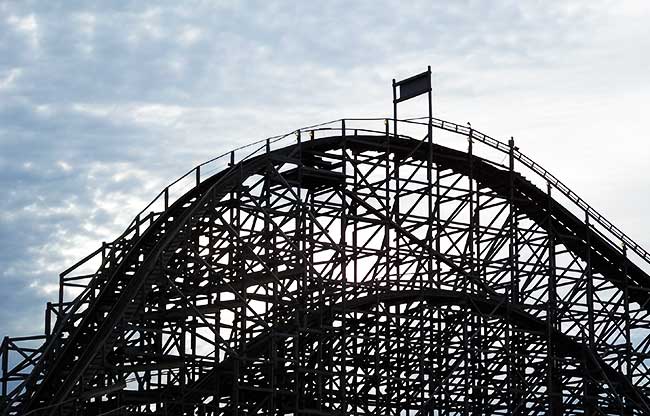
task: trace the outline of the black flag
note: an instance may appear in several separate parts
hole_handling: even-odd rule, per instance
[[[394,83],[394,87],[399,87],[399,97],[394,100],[395,104],[431,91],[431,71],[429,70],[424,72]]]

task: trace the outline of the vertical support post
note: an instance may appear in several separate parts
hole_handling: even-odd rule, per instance
[[[474,278],[476,274],[475,265],[475,230],[476,226],[475,221],[476,218],[475,213],[475,201],[474,203],[475,194],[473,174],[473,130],[470,125],[468,140],[468,184],[469,192],[468,196],[469,202],[469,225],[467,239],[468,254],[467,263],[470,269],[470,273]],[[470,288],[465,288],[463,289],[467,290]]]
[[[296,396],[295,407],[296,412],[305,407],[305,399],[303,386],[307,378],[305,375],[307,363],[303,354],[301,353],[306,344],[303,335],[302,329],[305,324],[306,316],[306,312],[309,306],[307,298],[307,289],[308,283],[303,273],[298,281],[298,300],[299,304],[296,309],[296,317],[298,324],[294,347],[296,364],[295,375],[295,392]],[[297,129],[296,133],[297,153],[296,158],[298,159],[297,174],[298,185],[297,186],[297,206],[301,208],[303,181],[303,163],[301,143],[302,142],[301,131]],[[301,215],[296,216],[294,224],[298,246],[302,253],[303,233]],[[300,208],[296,211],[300,212]]]
[[[624,296],[625,302],[625,327],[626,349],[626,374],[629,380],[632,380],[632,371],[631,358],[632,354],[631,347],[632,346],[631,339],[631,331],[630,310],[629,293],[628,268],[627,249],[627,245],[623,242],[623,256],[624,260],[623,269],[623,275],[625,292]]]
[[[395,188],[394,193],[394,199],[392,211],[392,220],[394,224],[401,225],[401,208],[400,201],[402,192],[401,191],[400,168],[402,163],[400,151],[393,152],[393,164],[392,173]],[[402,269],[401,241],[402,237],[402,233],[399,228],[394,229],[393,265],[393,270],[394,276],[390,283],[390,290],[402,290],[400,278]],[[402,331],[401,319],[398,315],[395,319],[394,329],[391,337],[387,338],[387,345],[393,344],[392,348],[396,348],[399,352],[401,348],[400,341],[402,338],[401,329]],[[403,387],[398,371],[393,370],[393,375],[388,377],[396,381],[393,383],[389,383],[387,390],[389,397],[395,391],[399,392]],[[400,354],[398,353],[395,358],[396,366],[400,367]],[[400,313],[401,305],[395,305],[396,313]],[[390,328],[391,324],[389,319],[386,326]],[[394,369],[395,367],[389,364],[389,368]],[[395,131],[397,127],[395,124]]]
[[[263,189],[260,195],[262,199],[261,204],[263,208],[263,254],[265,259],[269,259],[272,251],[271,246],[271,217],[270,219],[271,184],[270,177],[272,170],[269,157],[270,149],[270,140],[267,139],[265,146],[266,155],[264,181]],[[279,381],[279,377],[282,373],[278,358],[283,352],[278,353],[279,346],[282,346],[282,340],[278,340],[277,330],[279,323],[278,314],[272,314],[270,351],[271,361],[271,396],[269,402],[269,408],[273,409],[277,404],[277,386]],[[272,285],[272,290],[273,304],[278,305],[280,301],[278,296],[279,288],[278,282],[274,279]],[[231,165],[234,165],[234,152],[231,152]],[[299,179],[302,173],[299,167],[298,171]],[[299,227],[296,224],[296,233]],[[299,285],[302,282],[298,280]]]
[[[563,405],[561,380],[557,363],[557,353],[555,345],[552,339],[552,333],[557,329],[557,280],[556,269],[555,236],[553,227],[552,198],[552,188],[550,183],[547,183],[547,222],[548,244],[548,280],[547,329],[547,378],[549,397],[549,414],[554,415],[559,415],[563,414]]]
[[[509,414],[523,414],[521,401],[525,394],[522,390],[524,386],[522,378],[523,370],[521,360],[521,350],[522,336],[518,331],[513,329],[510,309],[508,307],[506,317],[507,332],[506,347],[508,358],[508,364],[507,369]],[[516,149],[514,138],[509,139],[509,193],[508,197],[509,209],[509,263],[510,273],[509,300],[511,304],[518,305],[520,296],[519,293],[519,269],[518,255],[519,257],[517,229],[518,225],[516,206],[515,208],[515,177],[514,164],[515,162],[514,153]]]
[[[433,246],[433,222],[432,220],[433,214],[432,175],[433,175],[433,151],[432,128],[432,90],[429,88],[428,97],[428,114],[427,137],[428,150],[427,159],[427,203],[428,221],[427,244],[429,247]],[[429,284],[431,284],[433,280],[433,259],[429,254],[427,261],[428,276]],[[428,71],[431,75],[431,67],[428,65]]]
[[[632,365],[632,353],[631,330],[630,310],[629,293],[628,268],[627,246],[624,241],[622,246],[623,262],[623,266],[622,266],[624,286],[624,317],[625,351],[625,375],[630,383],[632,381],[633,372]],[[625,397],[625,408],[623,414],[626,415],[633,415],[633,406],[628,397]]]
[[[309,244],[305,241],[305,246],[308,252],[308,257],[307,278],[311,281],[317,280],[318,302],[322,305],[326,303],[326,294],[325,296],[326,284],[325,279],[318,273],[314,263],[315,244]],[[309,236],[313,236],[316,229],[315,222],[306,212],[308,210],[313,210],[316,204],[316,197],[314,192],[308,190],[308,195],[309,205],[305,209],[306,226]],[[323,392],[328,380],[328,376],[318,371],[317,384],[318,397],[323,397]],[[319,345],[324,345],[328,336],[327,331],[321,331],[318,338]],[[318,348],[317,358],[318,362],[324,362],[325,353],[322,348]],[[325,323],[326,318],[324,314],[320,314],[319,321],[319,327],[322,328]],[[322,411],[323,403],[319,403],[318,411]]]
[[[387,287],[389,283],[390,265],[390,251],[389,247],[390,235],[390,228],[388,223],[388,219],[390,215],[390,189],[389,184],[390,172],[390,127],[387,119],[385,125],[386,150],[385,151],[385,180],[384,189],[385,193],[384,202],[384,214],[386,219],[384,225],[384,256],[385,266],[384,283]],[[389,338],[389,323],[387,319],[384,324],[384,328],[378,328],[375,332],[375,350],[380,351],[382,347],[382,334],[385,340]],[[375,374],[380,374],[380,370],[386,372],[389,359],[388,354],[377,354],[374,358],[374,367]],[[388,410],[388,401],[385,395],[377,395],[376,414],[385,414]],[[378,294],[382,289],[382,284],[381,279],[378,274],[375,284],[375,290]],[[382,381],[380,377],[376,377],[375,382],[375,390],[380,393]],[[380,310],[378,299],[375,306],[377,313],[377,322],[379,322]]]
[[[200,184],[201,180],[200,177],[201,167],[200,165],[195,168],[196,182],[195,186],[197,186]]]
[[[427,246],[434,247],[433,225],[433,221],[435,217],[433,201],[433,149],[432,126],[432,91],[430,88],[427,95],[428,101],[427,145]],[[430,351],[427,362],[424,356],[420,358],[420,362],[421,372],[426,367],[435,368],[429,378],[429,385],[428,387],[431,393],[437,380],[442,380],[443,373],[439,357],[439,365],[434,367],[435,357],[435,350],[429,339],[429,345]],[[439,335],[441,324],[440,316],[441,308],[435,308],[435,313],[438,317],[438,323],[434,319],[434,308],[429,308],[428,313],[430,331],[434,330],[437,337],[437,345],[441,344]],[[427,257],[427,278],[426,287],[430,289],[434,289],[434,262],[430,253]],[[424,354],[425,346],[421,345],[421,354]],[[431,73],[431,67],[428,65],[428,72]],[[436,252],[439,253],[438,247],[436,244]],[[433,414],[433,410],[430,410],[430,414]],[[420,338],[424,339],[423,333]],[[435,273],[439,273],[438,269]],[[419,376],[423,377],[423,373]]]
[[[463,321],[464,335],[463,334],[466,350],[466,359],[468,364],[464,370],[464,378],[465,414],[474,414],[474,407],[476,404],[475,368],[477,364],[474,351],[476,335],[470,338],[469,334],[473,331],[478,331],[476,319],[472,314]],[[469,204],[469,213],[467,235],[467,257],[465,260],[469,267],[469,273],[472,277],[476,277],[475,269],[474,248],[475,212],[474,197],[473,160],[473,130],[470,125],[468,140],[467,162],[468,166],[468,192],[467,196]],[[472,284],[467,281],[468,286],[460,289],[466,293],[475,293],[476,288],[468,287]]]
[[[436,310],[437,315],[436,324],[436,367],[438,372],[435,376],[435,380],[431,382],[431,389],[433,389],[434,383],[444,383],[441,390],[442,408],[447,407],[451,396],[449,391],[450,387],[448,383],[443,382],[445,375],[445,367],[450,364],[448,359],[447,342],[444,337],[443,329],[446,325],[445,310],[441,305]],[[441,185],[441,172],[439,162],[435,170],[435,203],[434,208],[435,230],[434,244],[437,253],[442,253],[442,248],[441,235],[442,231],[441,212],[443,203]],[[435,264],[436,276],[436,289],[442,289],[443,285],[443,276],[440,256],[436,256]],[[432,124],[432,120],[430,120],[430,128]]]
[[[474,405],[473,414],[482,414],[487,398],[484,392],[487,391],[487,380],[485,377],[487,365],[488,336],[488,330],[489,324],[484,314],[476,314],[475,317],[476,326],[475,331],[473,354],[475,362],[473,367],[474,371],[474,385],[473,389],[474,399],[473,401]],[[474,236],[474,259],[473,272],[477,280],[482,281],[488,277],[483,273],[487,267],[483,265],[482,259],[481,240],[482,236],[481,223],[481,189],[478,181],[475,180],[473,194],[475,195],[474,218],[473,222]]]
[[[589,212],[585,210],[585,219],[586,233],[585,237],[587,293],[588,325],[587,343],[591,350],[595,352],[595,340],[594,293],[593,274],[591,260],[591,229]],[[583,365],[583,376],[584,404],[585,410],[587,414],[596,414],[596,409],[597,397],[598,393],[594,382],[590,374],[589,360],[585,357]]]
[[[169,187],[166,187],[164,190],[164,208],[166,211],[169,207]]]
[[[355,219],[352,223],[353,228],[352,232],[353,278],[353,284],[356,292],[358,293],[359,273],[358,263],[359,253],[358,235],[359,221],[357,218],[358,214],[358,203],[351,203],[351,214]],[[350,162],[352,166],[351,172],[352,176],[352,192],[357,195],[358,191],[358,157],[356,152],[352,152],[352,156]],[[360,347],[359,337],[355,335],[352,339],[352,350],[354,354],[358,354]],[[360,375],[358,371],[353,371],[352,378],[352,383],[356,386],[360,384]],[[358,135],[356,129],[354,135]],[[366,342],[370,343],[369,338]]]

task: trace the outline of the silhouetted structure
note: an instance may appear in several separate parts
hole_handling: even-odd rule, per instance
[[[648,254],[548,172],[513,147],[464,126],[434,119],[402,121],[348,119],[308,128],[265,141],[198,166],[162,192],[114,242],[105,245],[62,274],[58,302],[47,305],[46,335],[35,340],[4,338],[2,392],[8,402],[7,414],[58,415],[290,414],[335,415],[576,414],[649,414],[648,399],[650,338]]]

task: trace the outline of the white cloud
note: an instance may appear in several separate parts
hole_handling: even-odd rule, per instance
[[[61,160],[57,162],[57,166],[62,170],[65,172],[69,172],[72,170],[72,166],[68,163],[64,161]]]
[[[34,14],[30,14],[23,17],[12,15],[8,17],[7,22],[17,31],[25,35],[33,48],[38,48],[39,44],[39,27],[38,23]]]
[[[97,22],[97,18],[94,14],[88,13],[80,13],[76,15],[80,32],[88,36],[94,35],[96,27]]]
[[[35,33],[38,27],[35,16],[32,14],[24,17],[18,17],[13,15],[8,18],[8,22],[17,30],[28,33]]]
[[[33,289],[37,289],[42,295],[45,295],[49,297],[54,295],[54,294],[58,293],[59,289],[59,285],[55,283],[49,283],[41,284],[41,283],[37,281],[30,283],[29,287]]]
[[[179,36],[179,41],[182,45],[186,46],[190,46],[195,43],[201,38],[202,34],[201,28],[193,27],[188,27],[183,29]]]
[[[2,75],[2,79],[0,79],[0,91],[2,90],[11,88],[14,83],[21,74],[21,68],[13,68],[5,72],[6,73]]]

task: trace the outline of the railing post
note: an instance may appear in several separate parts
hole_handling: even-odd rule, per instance
[[[8,349],[9,337],[5,336],[3,340],[2,345],[0,348],[0,353],[2,356],[2,395],[3,399],[6,398],[8,390],[8,382],[7,378],[8,368]]]
[[[165,211],[168,209],[169,205],[169,187],[166,187],[164,190],[164,207]]]
[[[59,305],[59,312],[62,316],[63,312],[64,290],[64,278],[63,274],[59,274],[59,300],[58,298]]]
[[[624,326],[623,331],[625,338],[625,370],[624,374],[631,383],[634,373],[632,367],[632,357],[631,326],[632,322],[630,318],[629,282],[628,279],[628,267],[627,244],[623,239],[622,244],[623,266],[622,264],[624,299]],[[624,415],[633,415],[632,404],[630,401],[629,397],[626,397],[623,412]]]
[[[516,148],[515,145],[514,139],[511,135],[511,137],[508,142],[509,148],[509,169],[512,173],[514,170],[514,163],[515,161],[514,152]]]
[[[200,177],[200,167],[201,167],[200,165],[195,168],[196,178],[196,185],[197,187],[200,183],[201,182]]]
[[[46,306],[45,317],[45,330],[46,340],[48,340],[51,334],[51,318],[52,304],[51,302],[47,302]]]
[[[623,267],[624,290],[625,295],[624,304],[625,315],[624,316],[625,328],[624,332],[626,340],[626,376],[631,380],[633,374],[631,360],[632,353],[631,348],[632,344],[631,339],[631,329],[630,310],[629,293],[628,270],[628,265],[627,244],[623,242],[622,252],[623,256]]]
[[[302,138],[301,131],[297,129],[296,134],[296,139],[299,165],[297,166],[298,180],[299,185],[297,189],[298,201],[302,201],[302,197],[304,189],[303,188],[303,168],[302,143]],[[296,227],[300,226],[296,223]]]
[[[588,346],[593,349],[595,345],[595,341],[594,337],[595,333],[594,312],[593,304],[594,302],[594,295],[593,276],[591,256],[591,231],[590,216],[588,211],[586,209],[585,214],[586,237],[585,235],[586,250],[587,292],[588,322]]]
[[[555,232],[553,228],[553,212],[552,187],[550,182],[547,182],[547,211],[548,223],[547,227],[548,241],[548,279],[547,294],[548,298],[547,307],[547,363],[548,373],[547,388],[550,393],[549,398],[550,415],[559,415],[563,413],[562,392],[562,386],[561,379],[558,374],[559,371],[558,364],[556,344],[552,341],[552,334],[557,328],[557,275],[556,252],[556,243]]]
[[[585,238],[587,285],[587,309],[588,313],[587,320],[588,325],[587,330],[587,345],[593,350],[595,347],[595,327],[594,304],[594,294],[593,275],[591,257],[591,228],[589,211],[585,209],[585,219],[586,233]],[[596,401],[595,397],[597,397],[596,383],[589,378],[585,377],[583,382],[584,384],[584,401],[587,414],[595,414],[596,406]],[[586,366],[587,362],[582,365]]]

